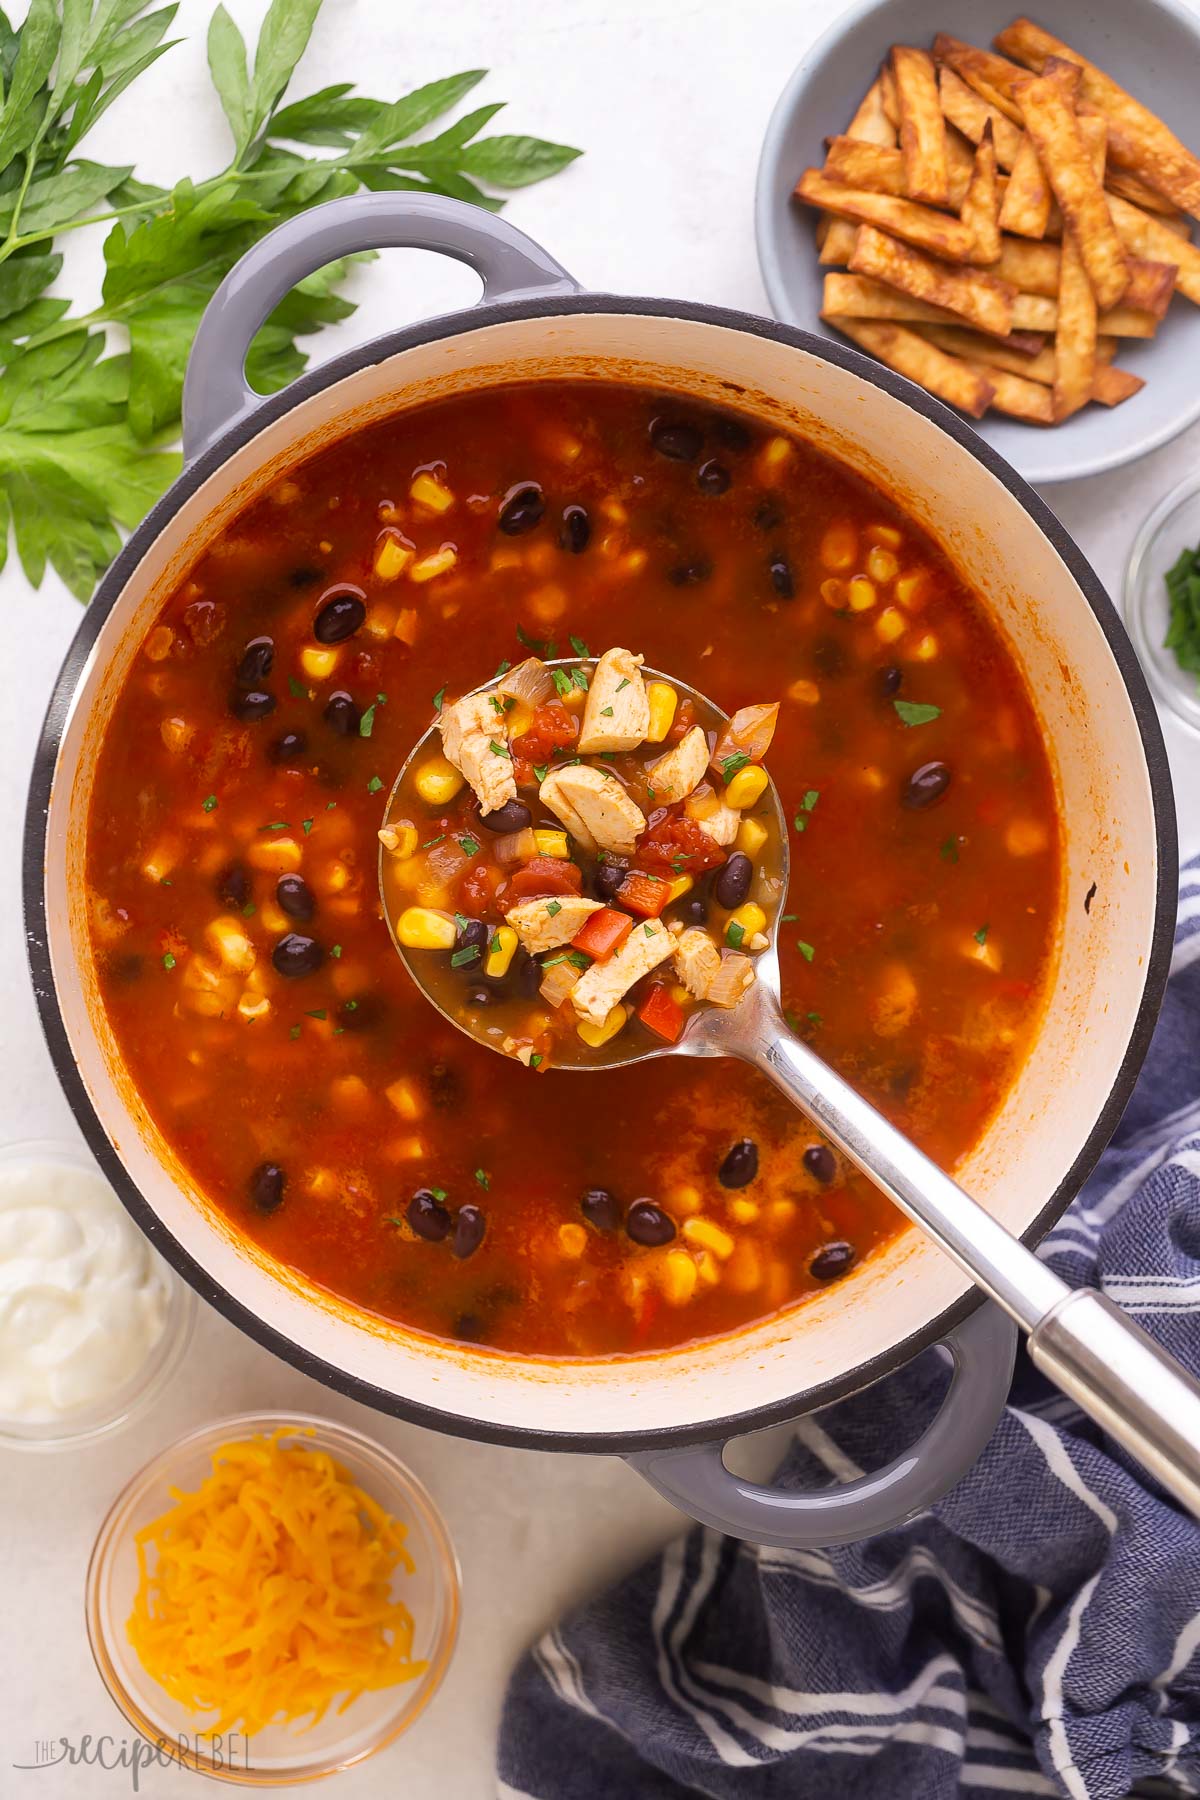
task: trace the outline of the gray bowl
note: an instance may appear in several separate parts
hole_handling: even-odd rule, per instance
[[[819,318],[823,273],[816,260],[815,211],[791,199],[802,169],[823,162],[823,138],[841,132],[893,43],[929,44],[938,28],[985,47],[1022,9],[1019,0],[956,0],[940,7],[925,0],[868,0],[842,15],[807,53],[785,88],[770,119],[760,159],[756,197],[756,235],[760,264],[772,309],[778,318],[830,337],[839,336]],[[1154,340],[1123,343],[1118,361],[1148,383],[1139,394],[1115,409],[1091,405],[1061,426],[1045,429],[992,414],[974,426],[1030,482],[1045,484],[1098,473],[1136,459],[1167,442],[1200,415],[1200,308],[1177,296]],[[1195,90],[1200,79],[1200,15],[1178,0],[1087,0],[1063,14],[1037,14],[1052,30],[1096,62],[1157,113],[1187,143],[1197,142]]]

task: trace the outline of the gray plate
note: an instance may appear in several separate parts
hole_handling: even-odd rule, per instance
[[[792,191],[803,168],[822,163],[824,138],[842,131],[893,43],[928,46],[938,28],[987,47],[995,34],[1023,10],[1017,0],[955,0],[940,6],[927,0],[869,0],[844,14],[808,52],[780,97],[768,127],[759,165],[756,201],[756,242],[766,288],[775,316],[815,332],[836,336],[819,318],[822,277],[814,239],[816,212],[791,200]],[[1200,308],[1177,296],[1154,340],[1124,344],[1117,360],[1147,381],[1147,387],[1119,408],[1088,407],[1061,426],[1047,429],[994,416],[979,421],[976,429],[1032,483],[1049,483],[1094,474],[1136,459],[1168,441],[1200,415]],[[1186,143],[1198,143],[1196,92],[1200,81],[1200,14],[1175,0],[1088,0],[1082,4],[1035,13],[1041,22],[1094,61],[1158,114]]]

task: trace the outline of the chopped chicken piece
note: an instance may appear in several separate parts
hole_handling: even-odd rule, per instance
[[[733,843],[736,838],[744,816],[737,809],[730,807],[722,802],[706,816],[702,817],[697,820],[703,830],[720,846],[727,847]]]
[[[709,986],[721,967],[720,951],[707,931],[699,926],[686,928],[677,939],[674,952],[674,968],[679,979],[693,997],[700,1000],[706,998]]]
[[[465,778],[475,793],[484,812],[493,812],[517,796],[513,765],[507,747],[504,715],[492,705],[493,695],[479,694],[465,697],[444,708],[438,722],[446,757]]]
[[[754,966],[749,958],[737,952],[722,956],[720,969],[711,982],[706,997],[711,1004],[725,1008],[731,1008],[739,1002],[756,980]]]
[[[607,961],[593,964],[573,990],[571,1000],[580,1017],[598,1026],[603,1025],[612,1009],[636,981],[663,962],[674,950],[676,941],[672,933],[658,921],[638,922],[631,933]]]
[[[623,856],[632,854],[638,837],[646,828],[645,816],[612,774],[588,765],[576,765],[553,770],[542,783],[539,790],[539,798],[561,821],[586,851],[594,851],[598,848]]]
[[[633,750],[644,742],[650,726],[649,701],[640,669],[644,658],[616,646],[600,656],[592,674],[577,748],[582,755]]]
[[[516,905],[505,914],[507,922],[516,931],[524,948],[534,954],[554,949],[572,940],[592,913],[603,909],[600,902],[574,896],[567,895],[536,898]]]
[[[656,804],[665,805],[684,800],[702,780],[708,765],[709,749],[707,738],[701,726],[694,726],[674,748],[647,768],[647,780],[652,789]]]

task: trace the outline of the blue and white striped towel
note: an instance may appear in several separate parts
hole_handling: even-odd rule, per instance
[[[972,1472],[930,1512],[904,1528],[852,1547],[805,1553],[749,1546],[696,1527],[653,1562],[547,1634],[514,1672],[500,1732],[499,1767],[502,1800],[752,1800],[942,1800],[1023,1794],[1102,1800],[1125,1795],[1200,1794],[1200,1531],[1068,1401],[1040,1379],[1022,1354],[1009,1404],[994,1437]],[[1200,1372],[1200,858],[1184,869],[1172,982],[1144,1073],[1117,1135],[1086,1188],[1042,1246],[1042,1255],[1072,1284],[1097,1283],[1195,1372]],[[801,1426],[784,1475],[810,1486],[880,1464],[913,1439],[944,1379],[934,1352],[901,1373]]]

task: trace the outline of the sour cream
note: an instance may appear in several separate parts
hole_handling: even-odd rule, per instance
[[[169,1302],[168,1276],[98,1170],[62,1163],[33,1160],[0,1167],[0,1423],[43,1424],[67,1421],[112,1399],[142,1368],[164,1332]]]

